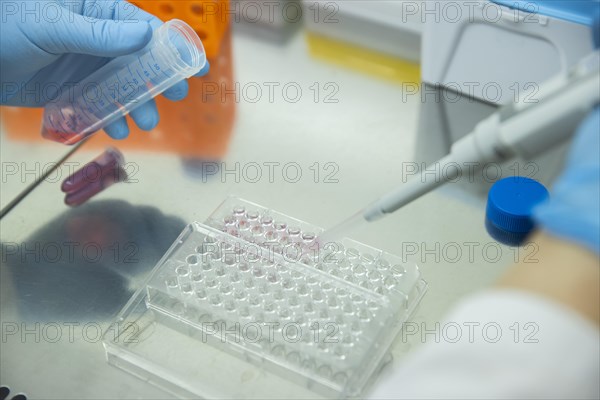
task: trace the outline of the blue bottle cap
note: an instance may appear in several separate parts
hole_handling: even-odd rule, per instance
[[[540,183],[532,179],[524,177],[509,177],[497,181],[491,188],[489,192],[486,213],[486,227],[490,235],[499,242],[513,246],[520,245],[534,227],[532,216],[532,211],[535,206],[545,201],[549,196],[547,189]]]

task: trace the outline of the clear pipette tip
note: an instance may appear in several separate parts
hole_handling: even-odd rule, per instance
[[[364,210],[360,210],[359,212],[353,215],[349,218],[329,229],[325,230],[322,234],[317,237],[317,242],[321,245],[326,245],[324,244],[335,242],[344,237],[347,237],[350,232],[356,229],[363,224],[369,223],[364,217]]]

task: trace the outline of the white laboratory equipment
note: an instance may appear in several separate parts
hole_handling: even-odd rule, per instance
[[[455,142],[474,129],[475,125],[503,105],[520,101],[537,101],[541,97],[540,88],[543,83],[554,76],[567,73],[569,69],[594,49],[591,30],[594,2],[586,1],[507,1],[439,2],[423,2],[423,11],[425,23],[422,46],[422,82],[420,94],[421,104],[415,161],[427,164],[446,156]],[[546,184],[551,183],[560,170],[564,149],[559,148],[533,159],[520,160],[520,173],[536,174],[532,177]],[[475,184],[458,185],[464,192],[480,196],[485,194],[492,182],[477,176]],[[507,164],[501,167],[504,176],[516,173]],[[529,171],[523,171],[530,161],[535,163]]]

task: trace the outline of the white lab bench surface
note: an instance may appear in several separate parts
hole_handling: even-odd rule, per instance
[[[16,392],[25,392],[30,399],[163,399],[171,396],[144,381],[107,364],[97,329],[104,330],[188,222],[204,220],[228,195],[235,195],[323,227],[332,226],[402,182],[403,163],[413,161],[420,99],[419,95],[403,99],[402,87],[344,70],[310,58],[301,32],[282,46],[239,34],[234,34],[235,81],[249,92],[238,102],[233,138],[222,169],[242,170],[253,162],[262,167],[262,178],[253,184],[254,176],[217,175],[205,180],[185,170],[181,158],[177,155],[124,151],[127,162],[138,167],[132,182],[118,184],[109,188],[78,209],[65,207],[59,179],[45,181],[1,221],[2,260],[1,277],[1,312],[2,328],[0,382]],[[407,260],[418,263],[430,287],[412,320],[431,330],[458,298],[492,284],[517,253],[494,243],[484,229],[484,201],[464,195],[459,186],[451,184],[412,203],[384,220],[365,226],[349,235],[355,239],[394,254],[413,253]],[[11,141],[2,135],[2,162],[31,165],[58,160],[69,149],[56,143],[30,143]],[[64,250],[66,241],[100,241],[108,253],[95,263],[78,248],[66,267],[34,247],[53,242]],[[22,177],[2,173],[2,207],[25,186]],[[394,362],[402,362],[403,355],[422,342],[420,335],[400,336],[393,349]],[[280,88],[291,82],[304,91],[298,103],[285,100]],[[100,152],[82,147],[70,161],[87,163]],[[339,89],[333,97],[337,103],[324,103],[327,82]],[[289,167],[287,177],[282,176],[283,166],[295,162],[303,176],[293,184],[296,167]],[[263,97],[253,104],[250,84],[263,87]],[[268,98],[267,82],[278,82],[272,103]],[[267,163],[280,163],[269,182]],[[320,86],[320,95],[315,103],[314,83]],[[337,182],[324,182],[330,171]],[[315,162],[321,172],[315,180]]]

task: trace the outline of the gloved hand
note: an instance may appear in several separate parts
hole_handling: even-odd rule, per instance
[[[534,217],[542,229],[553,235],[582,244],[600,255],[600,106],[597,106],[580,125],[569,153],[565,169],[553,187],[549,201],[541,205],[534,210]]]
[[[13,106],[42,107],[56,95],[65,83],[77,83],[115,57],[132,53],[144,47],[152,38],[152,30],[163,24],[160,20],[126,1],[119,0],[0,0],[1,13],[0,36],[0,104]],[[130,113],[137,126],[144,130],[154,129],[159,119],[156,103],[152,99]],[[118,139],[126,137],[129,132],[126,120],[122,118],[107,126],[104,130],[112,137]],[[182,81],[162,94],[170,100],[184,99],[188,91],[187,81]],[[209,70],[208,63],[198,75],[205,75]]]

